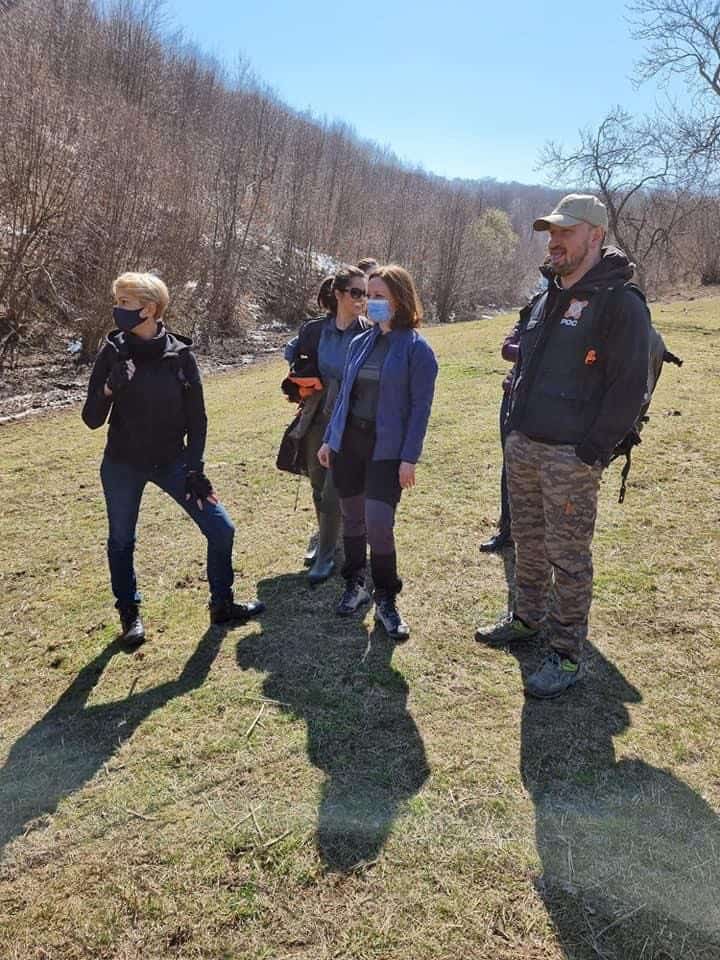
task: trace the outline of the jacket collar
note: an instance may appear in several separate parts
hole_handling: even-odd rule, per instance
[[[567,292],[578,293],[591,293],[628,282],[634,274],[635,266],[619,248],[610,245],[602,248],[600,261],[593,267],[571,287],[563,289],[560,285],[560,279],[557,274],[547,262],[540,267],[540,272],[548,281],[550,285]]]

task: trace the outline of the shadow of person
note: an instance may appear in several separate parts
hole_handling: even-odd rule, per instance
[[[326,774],[319,804],[316,845],[326,869],[346,873],[377,859],[402,805],[417,792],[430,774],[420,733],[407,709],[408,685],[401,673],[391,666],[394,645],[380,629],[369,632],[359,617],[342,620],[334,615],[331,588],[310,594],[303,575],[284,575],[258,583],[258,596],[268,604],[261,631],[238,642],[237,659],[242,670],[253,669],[267,674],[263,687],[266,696],[282,702],[286,710],[307,723],[307,753],[311,763]]]
[[[227,630],[212,626],[203,636],[178,678],[113,702],[87,706],[89,698],[113,656],[125,650],[121,641],[116,639],[84,666],[53,707],[14,744],[0,773],[0,852],[15,838],[33,827],[42,818],[53,812],[64,797],[81,788],[134,732],[143,720],[174,698],[200,686],[205,681]]]
[[[555,701],[524,700],[521,737],[521,776],[534,804],[536,844],[543,871],[536,885],[545,903],[567,957],[571,960],[671,960],[716,960],[720,955],[720,819],[702,797],[670,773],[637,759],[616,758],[613,740],[631,725],[627,704],[641,702],[640,692],[592,644],[586,644],[586,676],[569,692]],[[530,642],[512,647],[524,681],[539,661],[540,650]],[[512,577],[512,557],[506,559],[506,572]]]

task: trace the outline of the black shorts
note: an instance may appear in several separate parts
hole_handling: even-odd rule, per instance
[[[343,434],[341,450],[331,456],[331,467],[334,484],[339,497],[344,499],[364,494],[366,498],[380,501],[396,508],[401,496],[401,489],[399,479],[400,460],[372,460],[372,455],[375,444],[375,429],[360,428],[349,422]]]

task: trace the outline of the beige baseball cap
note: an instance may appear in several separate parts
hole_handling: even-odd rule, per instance
[[[549,215],[535,220],[532,227],[536,231],[546,231],[553,225],[564,227],[570,227],[582,222],[595,226],[600,226],[607,231],[608,225],[608,217],[605,205],[593,195],[579,194],[571,194],[564,197]]]

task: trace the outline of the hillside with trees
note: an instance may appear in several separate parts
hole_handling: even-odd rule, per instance
[[[101,4],[86,0],[18,0],[1,6],[4,56],[0,62],[0,260],[0,349],[6,361],[50,319],[81,340],[84,356],[92,355],[107,324],[109,282],[121,270],[133,267],[158,269],[175,294],[173,321],[207,346],[220,336],[240,335],[264,316],[297,323],[327,264],[368,255],[404,263],[416,276],[431,317],[440,321],[477,313],[483,306],[517,301],[540,254],[526,226],[540,194],[550,203],[556,192],[489,182],[450,181],[400,163],[388,150],[359,139],[348,125],[292,111],[252,75],[245,62],[230,71],[166,29],[158,0],[122,0]]]
[[[631,8],[637,36],[646,44],[647,57],[638,67],[640,81],[678,75],[695,93],[689,107],[637,119],[613,107],[597,130],[582,130],[576,148],[548,142],[540,160],[557,189],[484,179],[451,181],[403,163],[386,148],[359,138],[348,124],[291,110],[240,61],[231,69],[208,56],[171,29],[161,0],[2,0],[0,12],[3,52],[0,68],[0,370],[46,339],[48,328],[78,342],[78,357],[91,358],[107,325],[110,280],[129,268],[156,269],[173,290],[172,324],[207,350],[229,338],[249,344],[264,323],[298,324],[312,300],[320,275],[336,262],[369,256],[405,264],[417,279],[429,319],[440,322],[476,317],[492,306],[518,304],[534,284],[543,244],[529,229],[533,217],[570,189],[591,189],[601,195],[609,208],[612,236],[638,264],[639,277],[652,294],[677,284],[716,283],[720,277],[720,203],[717,196],[719,20],[714,3],[639,2]]]

